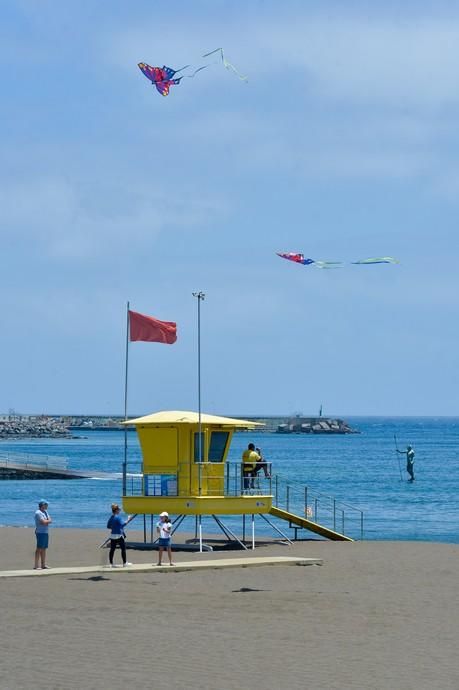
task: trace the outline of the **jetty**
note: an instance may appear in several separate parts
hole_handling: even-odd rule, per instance
[[[0,480],[22,480],[45,479],[117,479],[118,475],[111,473],[106,473],[98,471],[82,470],[69,470],[67,464],[67,459],[62,457],[20,453],[0,452]]]
[[[361,433],[356,429],[352,428],[348,422],[340,418],[317,416],[306,416],[298,414],[295,415],[245,415],[243,419],[259,424],[256,432],[281,433],[344,434]],[[110,417],[88,416],[86,417],[72,417],[62,418],[70,431],[118,431],[124,429],[124,418],[114,416]],[[230,414],[229,417],[235,419],[242,419],[239,414]],[[132,427],[127,430],[133,431]]]
[[[10,415],[6,417],[0,417],[0,438],[70,438],[71,436],[66,423],[59,418],[55,418],[43,415],[37,416]]]
[[[80,415],[0,415],[0,439],[49,438],[74,438],[73,432],[110,431],[125,431],[124,420],[123,416]],[[297,413],[293,415],[255,415],[243,416],[246,420],[260,424],[258,432],[329,434],[340,434],[361,433],[357,430],[352,428],[349,423],[340,418],[319,416],[307,416]],[[241,419],[240,414],[231,414],[230,418]],[[133,427],[129,427],[128,432],[134,431]]]
[[[344,420],[337,418],[311,417],[305,417],[297,415],[297,416],[289,418],[277,425],[276,433],[284,433],[282,434],[297,433],[326,434],[345,434],[360,433],[358,430],[354,429]]]

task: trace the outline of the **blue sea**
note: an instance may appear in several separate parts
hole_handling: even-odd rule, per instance
[[[330,436],[305,434],[241,433],[234,435],[229,460],[237,462],[249,440],[261,447],[265,459],[272,463],[273,471],[294,487],[308,485],[311,495],[328,495],[364,511],[364,539],[375,540],[414,540],[459,543],[459,418],[355,418],[346,418],[359,434]],[[111,503],[121,501],[121,472],[125,433],[116,431],[93,431],[75,432],[76,439],[37,439],[0,441],[0,450],[15,452],[67,457],[70,469],[96,470],[115,474],[113,479],[8,481],[0,481],[1,525],[30,526],[38,499],[48,500],[55,527],[99,528],[104,532]],[[415,448],[415,482],[409,482],[405,469],[405,457],[395,453],[394,433],[401,450],[409,444]],[[140,452],[135,432],[128,432],[128,458],[140,458]],[[259,524],[256,531],[267,535],[272,534],[269,524]],[[184,523],[184,529],[192,532],[193,524]],[[236,530],[236,518],[229,518],[229,523]],[[360,538],[356,523],[354,537]],[[302,537],[315,537],[307,531]]]

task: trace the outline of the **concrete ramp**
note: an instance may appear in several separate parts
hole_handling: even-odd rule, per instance
[[[270,514],[275,517],[285,520],[298,526],[313,532],[328,539],[338,541],[345,541],[352,542],[353,539],[310,520],[284,510],[273,506],[270,511]]]
[[[148,564],[135,564],[128,567],[120,567],[112,568],[108,566],[83,566],[59,567],[42,570],[22,570],[0,571],[0,579],[7,578],[30,577],[45,577],[61,575],[78,575],[87,574],[97,578],[105,575],[132,574],[136,573],[179,572],[210,570],[229,568],[242,568],[262,566],[295,566],[322,565],[322,559],[314,558],[276,556],[268,557],[254,557],[218,558],[177,563],[171,566],[167,564],[159,566]]]
[[[70,470],[63,466],[61,467],[45,463],[40,464],[32,459],[31,461],[25,462],[6,460],[0,456],[0,480],[32,480],[55,479],[97,479],[114,480],[119,478],[119,474],[96,471],[86,470]]]

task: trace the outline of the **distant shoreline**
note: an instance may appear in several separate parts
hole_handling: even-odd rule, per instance
[[[70,438],[73,432],[85,433],[89,431],[123,431],[127,428],[123,425],[124,417],[75,417],[61,416],[56,418],[42,416],[38,417],[23,415],[0,419],[0,438]],[[288,416],[272,417],[258,417],[248,416],[247,419],[262,424],[261,432],[294,433],[332,434],[341,434],[358,433],[358,430],[353,428],[343,418],[318,415],[319,416],[306,416],[297,414]],[[134,431],[134,427],[127,427],[129,431]]]
[[[459,414],[402,414],[398,415],[390,414],[372,414],[339,413],[323,415],[324,418],[337,418],[371,420],[383,419],[387,420],[408,419],[457,419],[459,422]],[[124,415],[118,414],[84,413],[43,413],[39,414],[33,413],[24,413],[13,416],[19,418],[29,418],[72,419],[110,419],[124,421]],[[229,413],[219,411],[211,410],[211,414],[219,414],[233,418],[250,420],[261,419],[269,419],[269,420],[290,418],[296,416],[296,414],[280,413],[279,414]],[[139,413],[129,413],[128,419],[140,417],[146,413],[144,411]],[[8,418],[9,414],[0,414],[0,424]],[[314,417],[319,415],[298,413],[301,416]]]

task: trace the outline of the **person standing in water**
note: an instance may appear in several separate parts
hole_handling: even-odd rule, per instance
[[[414,470],[414,460],[415,454],[414,450],[411,445],[408,445],[406,451],[397,450],[398,453],[405,454],[407,463],[406,466],[406,470],[410,477],[409,481],[415,481]]]

